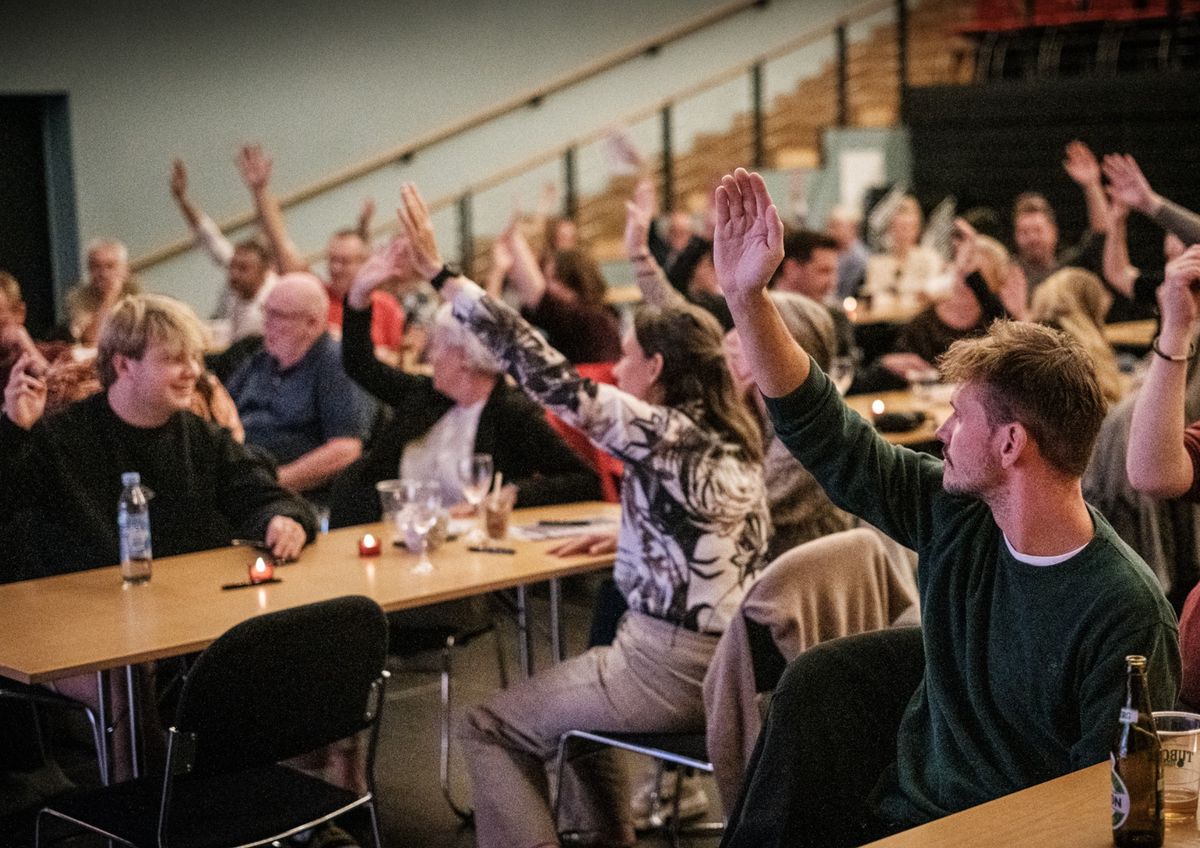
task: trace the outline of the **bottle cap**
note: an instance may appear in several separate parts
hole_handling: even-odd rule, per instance
[[[122,485],[127,487],[140,485],[140,472],[123,472],[121,475],[121,479]]]

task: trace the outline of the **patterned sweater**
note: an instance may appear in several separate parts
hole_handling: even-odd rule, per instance
[[[453,312],[502,361],[521,387],[532,397],[587,434],[595,445],[625,462],[621,496],[622,511],[614,576],[631,609],[703,632],[722,633],[763,564],[770,528],[761,467],[719,435],[699,425],[685,410],[651,404],[613,387],[583,378],[510,307],[486,295],[479,287],[468,283],[454,299]]]

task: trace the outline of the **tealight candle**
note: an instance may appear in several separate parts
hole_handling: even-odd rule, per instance
[[[266,560],[262,557],[258,557],[254,563],[249,568],[249,581],[253,584],[261,583],[274,577],[274,565]]]
[[[845,298],[843,301],[843,310],[847,313],[853,313],[857,308],[857,301],[855,297],[850,296]]]
[[[365,533],[359,542],[359,555],[362,557],[372,557],[379,556],[381,552],[381,543],[372,533]]]
[[[882,399],[875,399],[871,405],[871,409],[874,416],[881,416],[885,411],[885,405]]]

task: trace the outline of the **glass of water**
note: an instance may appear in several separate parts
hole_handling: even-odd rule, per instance
[[[477,522],[468,535],[467,539],[470,544],[479,544],[486,537],[478,523],[481,520],[479,507],[491,484],[494,468],[492,455],[485,453],[476,453],[471,456],[462,458],[457,462],[457,476],[461,485],[464,499],[472,507]]]
[[[415,483],[404,490],[404,504],[403,509],[408,529],[420,539],[420,558],[410,571],[416,574],[426,574],[432,572],[433,566],[428,556],[427,536],[436,523],[442,507],[441,486],[436,483],[423,481]]]

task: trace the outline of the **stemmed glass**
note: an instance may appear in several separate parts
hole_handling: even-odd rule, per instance
[[[410,571],[415,574],[427,574],[432,572],[433,566],[428,556],[427,537],[429,532],[436,524],[442,505],[441,489],[439,484],[421,481],[407,487],[404,492],[404,511],[407,517],[407,526],[420,538],[420,558]]]
[[[478,544],[486,537],[480,525],[482,518],[479,507],[488,491],[492,478],[494,467],[492,455],[485,453],[476,453],[471,456],[461,458],[457,464],[457,475],[462,488],[464,498],[471,507],[476,518],[476,524],[468,534],[467,541],[471,544]]]

